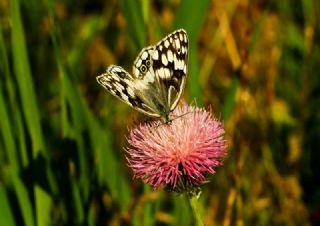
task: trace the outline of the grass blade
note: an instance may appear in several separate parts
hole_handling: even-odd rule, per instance
[[[12,175],[13,182],[13,186],[15,190],[17,197],[20,209],[21,210],[23,219],[26,226],[33,226],[35,225],[34,218],[34,209],[32,206],[31,200],[30,200],[27,188],[26,187],[18,177],[14,175]]]
[[[27,51],[25,41],[23,25],[22,24],[19,6],[19,0],[12,0],[11,3],[12,29],[12,43],[15,43],[12,46],[13,56],[14,70],[18,86],[18,90],[22,103],[22,107],[28,130],[30,134],[32,142],[33,157],[35,158],[39,152],[44,150],[44,143],[40,123],[40,118],[37,104],[37,100],[33,83],[29,64]]]
[[[14,226],[16,225],[14,219],[13,213],[10,206],[6,191],[3,185],[1,183],[0,185],[0,210],[1,208],[0,215],[0,225],[10,226]]]
[[[142,49],[145,45],[146,41],[146,25],[144,21],[144,17],[143,16],[147,14],[146,7],[144,3],[144,9],[142,9],[141,1],[121,0],[120,5],[125,17],[128,24],[128,28],[130,36],[132,36],[135,44],[138,49]]]
[[[45,226],[50,225],[51,221],[51,217],[50,214],[52,206],[52,199],[50,195],[41,188],[40,187],[36,185],[34,190],[37,198],[36,200],[37,220],[37,225],[40,226]]]
[[[207,0],[200,1],[186,0],[182,1],[175,18],[174,27],[177,28],[184,28],[188,32],[189,42],[189,61],[188,84],[188,89],[190,93],[190,99],[196,98],[197,104],[202,105],[202,98],[201,86],[199,80],[200,67],[199,65],[197,51],[198,53],[197,46],[197,41],[199,32],[207,14],[208,9],[211,1]],[[192,9],[192,13],[190,13],[190,9]]]

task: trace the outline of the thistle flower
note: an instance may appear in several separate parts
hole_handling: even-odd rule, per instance
[[[200,108],[189,106],[184,102],[182,106],[178,106],[173,112],[173,115],[180,116],[172,121],[171,124],[161,124],[160,121],[154,121],[150,123],[143,123],[131,129],[128,141],[130,145],[126,150],[129,167],[134,171],[135,178],[141,178],[144,182],[149,184],[155,189],[162,186],[178,192],[192,190],[205,182],[207,174],[215,174],[215,168],[221,167],[223,158],[227,153],[227,147],[226,142],[223,137],[224,133],[223,123],[213,117],[210,112]]]

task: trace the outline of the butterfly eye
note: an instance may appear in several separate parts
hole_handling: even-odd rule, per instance
[[[145,65],[141,65],[140,69],[141,73],[144,73],[142,74],[146,73],[147,67]]]

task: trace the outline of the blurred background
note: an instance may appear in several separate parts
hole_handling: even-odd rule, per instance
[[[215,1],[169,0],[161,1],[133,0],[83,0],[73,1],[51,0],[1,0],[0,8],[0,225],[8,226],[15,225],[135,225],[194,225],[194,220],[186,197],[160,190],[154,191],[140,180],[134,180],[132,172],[128,167],[123,149],[127,144],[128,129],[146,117],[112,96],[97,84],[95,77],[104,72],[109,64],[118,64],[131,72],[133,61],[143,47],[156,43],[166,35],[179,27],[186,29],[189,36],[189,70],[184,97],[189,103],[196,102],[198,106],[211,108],[215,116],[224,120],[229,153],[223,165],[204,187],[200,201],[203,207],[201,212],[206,226],[221,225],[320,225],[320,87],[320,2],[316,0]]]

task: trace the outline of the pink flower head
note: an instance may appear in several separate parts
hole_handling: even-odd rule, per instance
[[[178,107],[172,113],[179,118],[174,119],[170,124],[159,124],[159,121],[154,121],[150,123],[143,123],[131,129],[128,140],[130,147],[126,149],[128,162],[133,171],[136,178],[140,178],[151,185],[155,189],[162,185],[172,190],[179,191],[185,191],[196,187],[200,184],[206,181],[207,174],[215,174],[214,168],[221,166],[223,158],[227,153],[227,144],[223,137],[224,133],[223,123],[214,118],[211,113],[201,108],[189,106],[185,103]]]

